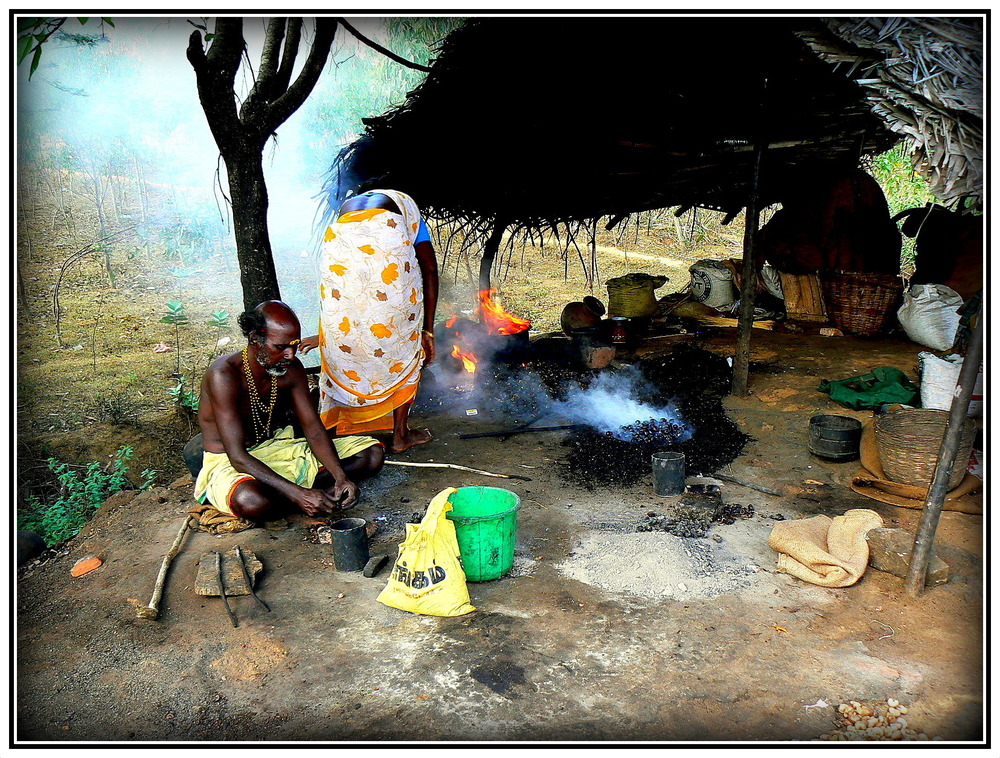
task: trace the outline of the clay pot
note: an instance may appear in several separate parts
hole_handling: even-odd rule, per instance
[[[593,311],[586,303],[577,301],[568,303],[563,309],[560,320],[562,330],[567,336],[571,336],[575,330],[597,326],[600,322],[600,316]]]

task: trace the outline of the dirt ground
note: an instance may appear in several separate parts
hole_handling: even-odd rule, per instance
[[[821,378],[841,378],[887,364],[911,372],[919,347],[906,341],[822,337],[755,330],[749,398],[727,398],[727,410],[753,441],[723,473],[793,494],[778,497],[726,483],[725,502],[755,505],[754,518],[714,526],[704,540],[637,531],[647,513],[662,506],[648,479],[631,488],[588,491],[560,478],[561,432],[460,440],[458,434],[505,428],[499,420],[481,416],[425,414],[437,439],[398,456],[397,460],[446,462],[531,478],[510,481],[449,469],[392,467],[364,485],[362,502],[351,512],[379,525],[371,552],[394,554],[408,519],[446,486],[503,486],[521,496],[514,571],[500,580],[468,584],[475,612],[455,619],[413,615],[375,602],[389,573],[372,578],[335,571],[330,546],[313,542],[309,519],[293,519],[285,529],[258,528],[232,535],[190,534],[170,571],[158,621],[138,620],[134,608],[147,602],[161,561],[191,503],[190,482],[114,497],[63,551],[29,567],[17,583],[16,740],[20,742],[411,741],[807,741],[836,730],[837,703],[894,699],[908,706],[910,727],[932,739],[983,741],[983,517],[945,511],[937,531],[936,552],[950,566],[950,581],[909,599],[901,578],[870,569],[854,587],[827,590],[777,572],[767,537],[776,520],[870,508],[889,525],[915,532],[920,512],[868,500],[846,487],[858,464],[825,462],[807,452],[807,421],[815,410],[852,415],[815,390]],[[200,556],[238,544],[254,552],[265,566],[257,593],[272,606],[270,613],[247,596],[232,601],[240,626],[232,627],[219,599],[197,596],[192,589]],[[733,351],[732,329],[658,340],[640,351],[662,350],[688,338],[723,355]],[[78,579],[69,575],[74,562],[91,553],[104,559],[103,567]],[[643,571],[652,579],[629,583]]]

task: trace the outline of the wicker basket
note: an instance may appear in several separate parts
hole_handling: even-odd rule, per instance
[[[892,481],[920,487],[931,487],[939,453],[950,413],[946,411],[929,409],[902,409],[888,412],[877,417],[874,426],[880,461],[887,477]],[[958,449],[947,490],[955,488],[965,476],[975,437],[975,425],[966,421],[963,426]]]
[[[884,331],[901,303],[903,287],[903,281],[896,275],[889,275],[839,271],[835,272],[824,272],[820,276],[827,312],[838,328],[845,332],[861,336],[873,336]]]

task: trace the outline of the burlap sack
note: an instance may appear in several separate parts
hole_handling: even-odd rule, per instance
[[[810,518],[779,522],[773,527],[769,539],[769,546],[778,553],[777,569],[813,584],[829,587],[846,587],[854,584],[861,578],[868,564],[869,550],[866,534],[872,529],[883,526],[882,518],[875,512],[867,509],[854,509],[834,518],[821,515]]]

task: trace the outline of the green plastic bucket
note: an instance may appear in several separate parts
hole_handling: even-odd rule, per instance
[[[510,571],[513,564],[517,526],[517,512],[521,506],[518,494],[501,488],[474,486],[458,488],[448,499],[453,508],[446,517],[454,522],[463,566],[468,581],[485,581],[500,578]]]

